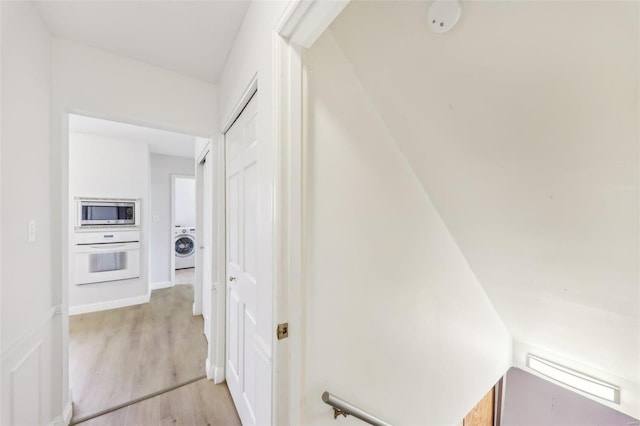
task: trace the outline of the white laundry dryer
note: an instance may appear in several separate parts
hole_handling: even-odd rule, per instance
[[[191,227],[176,227],[174,233],[175,269],[191,268],[195,267],[196,237],[196,229]]]

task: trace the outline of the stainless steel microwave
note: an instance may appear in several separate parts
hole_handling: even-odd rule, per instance
[[[80,198],[77,201],[77,215],[76,226],[81,228],[86,227],[123,226],[139,226],[139,200],[112,199]]]

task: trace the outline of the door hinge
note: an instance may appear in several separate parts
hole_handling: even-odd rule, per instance
[[[277,336],[278,340],[281,340],[288,337],[288,323],[279,323],[277,327]]]

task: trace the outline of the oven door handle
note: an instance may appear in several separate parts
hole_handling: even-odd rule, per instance
[[[116,248],[123,247],[127,244],[105,244],[103,245],[98,246],[94,245],[92,245],[89,247],[93,249],[108,250],[112,250]]]
[[[81,244],[75,245],[75,253],[79,255],[83,254],[100,253],[114,252],[121,251],[138,251],[140,248],[140,243],[138,242],[107,243],[99,243],[95,242],[91,244]]]

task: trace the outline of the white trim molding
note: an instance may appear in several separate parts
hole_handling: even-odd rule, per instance
[[[350,2],[350,0],[334,0],[330,1],[314,0],[298,0],[291,3],[285,11],[281,20],[276,27],[275,31],[292,44],[304,48],[310,48],[319,37]]]
[[[11,424],[18,424],[17,417],[26,412],[32,412],[37,409],[38,423],[42,422],[42,379],[43,374],[42,369],[42,353],[43,339],[39,339],[33,346],[11,369],[9,378],[10,388],[10,420]],[[22,388],[24,390],[28,385],[33,392],[29,395],[33,398],[28,403],[32,407],[25,407],[24,400],[22,401],[16,397],[17,389]],[[23,393],[21,396],[26,397]]]
[[[54,416],[50,404],[53,390],[51,386],[56,367],[50,362],[49,355],[54,352],[55,339],[54,334],[61,317],[56,314],[62,311],[60,305],[54,305],[44,312],[40,312],[40,318],[19,337],[9,344],[0,356],[0,391],[4,397],[0,399],[0,424],[16,424],[28,422],[36,424],[48,424]]]
[[[69,315],[76,315],[124,307],[148,303],[150,300],[150,294],[143,295],[119,299],[108,301],[69,307]]]
[[[165,281],[153,282],[150,283],[150,289],[153,290],[161,289],[166,288],[173,287],[174,285],[170,279],[169,281]]]
[[[35,326],[28,330],[25,334],[15,341],[9,344],[6,350],[2,351],[0,355],[0,359],[4,360],[6,358],[15,350],[19,347],[25,342],[29,340],[42,330],[43,327],[49,324],[51,320],[60,310],[61,313],[61,305],[55,305],[50,308],[42,317]]]
[[[208,139],[207,143],[205,145],[202,149],[201,152],[196,155],[195,159],[195,163],[196,165],[203,162],[205,158],[205,157],[210,150],[211,149],[212,139]]]
[[[225,135],[224,134],[228,131],[244,109],[258,89],[258,77],[256,73],[253,77],[249,84],[241,96],[239,101],[233,109],[230,114],[225,121],[221,129],[221,134]]]
[[[279,341],[273,338],[273,364],[274,368],[273,393],[274,402],[273,413],[274,424],[302,424],[303,371],[301,361],[304,349],[301,344],[303,333],[294,330],[302,331],[305,327],[300,314],[303,309],[303,298],[292,298],[292,292],[301,289],[304,285],[298,272],[301,267],[299,245],[295,240],[300,237],[302,229],[294,229],[302,214],[298,193],[301,188],[301,177],[295,176],[300,167],[301,119],[297,114],[300,110],[302,95],[301,77],[302,73],[301,58],[301,49],[289,43],[279,35],[274,33],[274,85],[275,109],[274,138],[277,142],[277,154],[274,165],[276,193],[274,222],[275,248],[274,281],[278,287],[274,291],[274,330],[279,322],[287,322],[291,331],[286,341]]]
[[[225,380],[225,371],[223,367],[218,367],[216,366],[214,370],[213,379],[215,384],[220,384],[224,382]]]
[[[66,426],[70,424],[73,414],[73,403],[74,402],[70,401],[69,402],[66,406],[63,412],[63,424]]]
[[[272,424],[302,424],[305,395],[304,367],[305,351],[304,332],[305,328],[304,307],[305,302],[304,259],[304,169],[306,151],[305,146],[305,85],[303,60],[304,50],[310,48],[348,4],[351,0],[293,0],[288,6],[274,29],[273,40],[274,139],[276,153],[274,168],[275,172],[274,245],[275,286],[274,291],[274,330],[278,322],[289,322],[289,338],[283,341],[272,340],[274,366]]]
[[[69,402],[65,407],[61,416],[54,418],[50,424],[50,426],[68,426],[71,421],[73,413],[73,403]]]
[[[216,384],[225,382],[226,336],[226,175],[225,152],[225,137],[222,133],[219,138],[212,147],[212,155],[214,168],[213,172],[215,193],[213,206],[214,220],[212,225],[213,237],[212,252],[214,259],[212,277],[213,283],[210,300],[210,338],[208,350],[209,356],[216,365],[214,380]]]
[[[206,361],[205,365],[205,369],[207,377],[207,379],[212,380],[214,376],[214,372],[215,366],[211,364],[210,358],[207,358]]]
[[[213,380],[215,384],[219,384],[225,382],[224,368],[222,368],[212,364],[211,363],[209,358],[207,358],[206,363],[206,371],[207,379]]]

